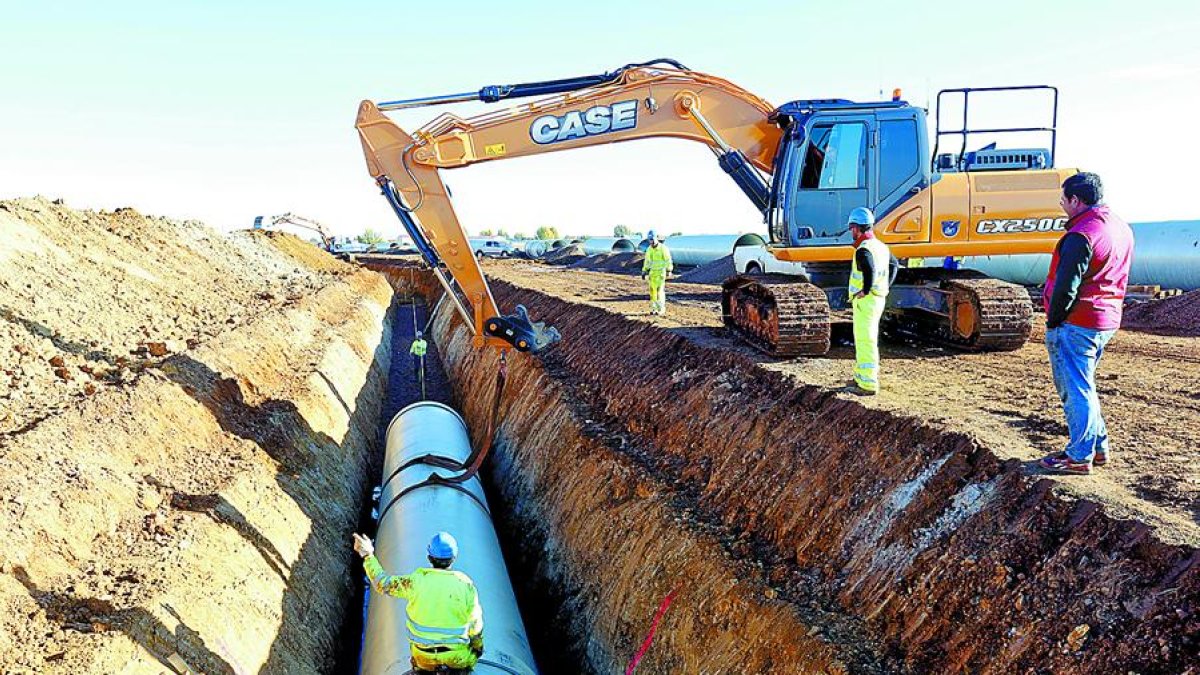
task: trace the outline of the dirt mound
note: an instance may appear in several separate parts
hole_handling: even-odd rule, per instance
[[[1125,308],[1122,321],[1122,329],[1165,335],[1192,337],[1200,336],[1200,290],[1195,290],[1181,295],[1132,305]]]
[[[373,443],[388,355],[377,348],[390,334],[383,321],[392,294],[380,276],[319,258],[312,269],[296,261],[312,255],[287,236],[223,235],[200,224],[144,216],[125,208],[112,213],[77,211],[39,199],[0,202],[0,351],[5,417],[0,447],[0,673],[233,672],[331,672],[332,649],[352,577],[345,537],[358,520],[368,451]]]
[[[0,434],[26,429],[75,398],[89,396],[107,384],[129,380],[140,367],[198,345],[265,312],[320,289],[351,268],[290,235],[240,232],[226,236],[199,223],[144,216],[129,208],[109,212],[79,211],[39,198],[0,202],[0,417]]]
[[[546,254],[543,259],[551,264],[566,265],[570,265],[579,261],[587,256],[582,246],[577,244],[562,247]]]
[[[251,230],[247,232],[253,237],[267,238],[273,248],[285,254],[291,258],[298,264],[309,269],[336,274],[347,274],[354,269],[329,253],[306,241],[286,232],[263,230]]]
[[[569,268],[616,273],[640,273],[644,254],[637,252],[618,252],[616,253],[601,253],[578,259],[569,264]]]
[[[678,281],[686,283],[709,284],[720,284],[726,279],[734,275],[735,271],[732,254],[730,254],[689,271],[679,277]]]
[[[599,254],[591,255],[581,259],[568,266],[573,269],[585,269],[592,270],[603,269],[609,260],[614,255],[611,253],[601,253]]]

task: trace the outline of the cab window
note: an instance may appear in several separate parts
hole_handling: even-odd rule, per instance
[[[914,120],[885,120],[880,123],[880,138],[881,150],[879,154],[879,195],[884,198],[908,182],[919,169],[917,128]]]
[[[865,187],[866,129],[865,124],[853,122],[814,126],[811,132],[801,176],[800,189],[856,189]]]

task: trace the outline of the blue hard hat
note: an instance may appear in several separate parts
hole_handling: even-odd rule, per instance
[[[455,559],[458,554],[458,546],[454,537],[447,532],[442,531],[435,534],[429,543],[427,550],[429,557],[442,560],[448,560]]]
[[[857,207],[850,212],[847,223],[849,225],[855,225],[867,228],[873,227],[876,221],[874,214],[869,208],[863,207]]]
[[[646,238],[651,241],[657,240],[656,239],[656,234],[654,230],[649,230],[647,233]]]

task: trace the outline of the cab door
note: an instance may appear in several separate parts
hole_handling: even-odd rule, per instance
[[[852,241],[845,225],[850,211],[857,207],[874,205],[875,201],[875,181],[871,180],[872,157],[876,123],[874,114],[818,116],[809,121],[806,141],[796,154],[800,169],[794,172],[794,186],[789,197],[791,231],[794,245],[823,245],[846,244]]]

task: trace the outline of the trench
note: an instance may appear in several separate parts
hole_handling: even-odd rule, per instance
[[[494,449],[487,471],[499,528],[531,637],[558,650],[537,653],[543,672],[622,673],[666,595],[675,598],[638,673],[1179,672],[1197,665],[1200,625],[1196,618],[1200,553],[1191,547],[1164,544],[1143,524],[1111,518],[1096,504],[1066,497],[1015,461],[1002,461],[971,438],[863,406],[816,387],[798,387],[743,357],[690,342],[686,336],[497,281],[492,288],[503,308],[525,303],[534,317],[557,326],[566,339],[547,355],[509,358],[509,382],[500,400]],[[476,349],[459,318],[443,306],[431,325],[456,403],[475,435],[492,412],[497,354]],[[394,286],[436,298],[441,293],[431,281],[388,275]]]
[[[430,309],[423,294],[413,292],[411,277],[407,283],[392,282],[397,289],[389,316],[392,337],[390,366],[378,423],[378,452],[370,457],[365,491],[356,531],[375,537],[376,504],[372,498],[372,491],[378,485],[389,422],[400,410],[419,400],[433,400],[459,409],[436,340],[429,339],[426,360],[426,381],[424,391],[418,383],[409,349],[416,330],[421,330],[429,337]],[[539,583],[535,574],[536,564],[518,544],[515,532],[519,523],[512,518],[512,511],[498,492],[491,471],[484,468],[483,484],[534,655],[541,673],[586,672],[578,651],[570,648],[569,635],[553,618],[553,608],[561,606],[562,601],[553,588]],[[349,565],[358,577],[340,630],[334,672],[360,672],[366,611],[370,590],[366,577],[358,573],[362,564],[354,555]]]

